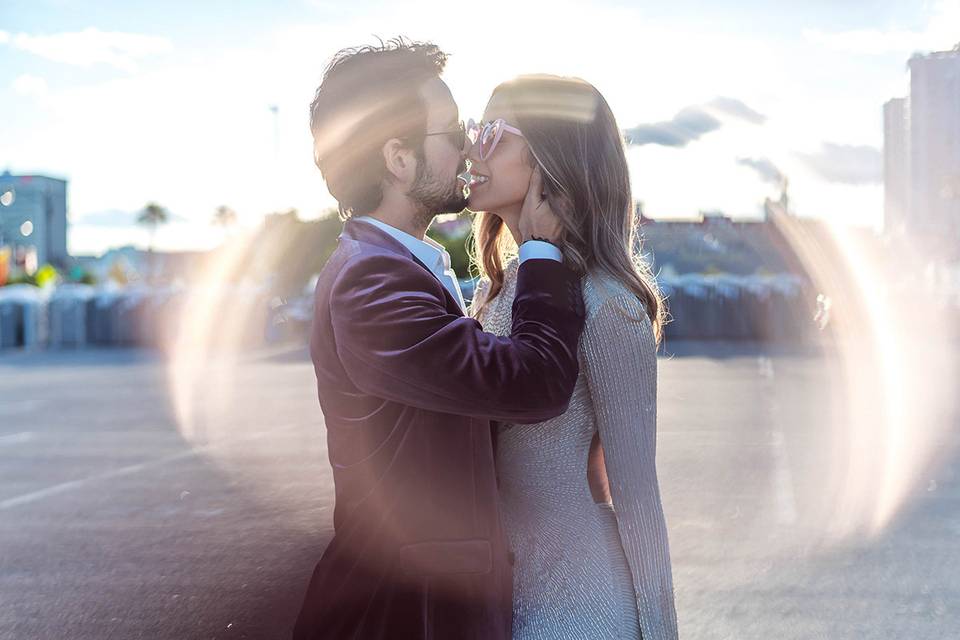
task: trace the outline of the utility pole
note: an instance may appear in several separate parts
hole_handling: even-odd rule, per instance
[[[273,203],[270,207],[278,212],[281,208],[281,201],[282,185],[279,155],[279,105],[273,104],[268,107],[272,115],[273,133],[273,143],[272,180],[271,178],[272,186],[274,192],[272,196]]]

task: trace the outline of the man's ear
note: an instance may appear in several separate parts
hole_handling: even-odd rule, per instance
[[[416,158],[413,150],[406,146],[400,139],[392,138],[385,143],[382,149],[388,180],[405,184],[412,183],[416,174]]]

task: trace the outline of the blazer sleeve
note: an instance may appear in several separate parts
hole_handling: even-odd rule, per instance
[[[562,264],[551,260],[528,260],[519,270],[511,336],[502,338],[485,332],[476,320],[447,312],[441,284],[428,272],[398,254],[355,256],[345,263],[332,286],[330,312],[337,353],[351,381],[364,393],[412,406],[441,412],[534,424],[565,412],[579,373],[577,351],[583,324],[583,305],[578,276]]]
[[[644,640],[676,640],[678,635],[668,538],[656,471],[656,348],[651,324],[638,300],[630,294],[619,294],[602,301],[588,319],[583,338],[584,357],[589,388],[596,414],[597,426],[603,448],[607,475],[621,539],[635,587],[639,619]]]

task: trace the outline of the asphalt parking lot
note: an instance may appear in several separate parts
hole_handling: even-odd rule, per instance
[[[88,350],[72,352],[3,352],[0,365],[0,639],[287,638],[309,576],[332,531],[332,488],[311,364],[301,351],[252,354],[230,364],[231,388],[218,396],[218,409],[187,429],[177,415],[164,362],[153,353],[127,350]],[[936,639],[957,637],[960,619],[960,482],[955,474],[957,429],[938,446],[942,458],[912,487],[895,520],[876,536],[855,535],[827,545],[822,537],[830,501],[823,406],[831,401],[819,357],[701,346],[660,362],[659,474],[670,534],[681,639]],[[220,379],[215,376],[194,395],[201,404]]]

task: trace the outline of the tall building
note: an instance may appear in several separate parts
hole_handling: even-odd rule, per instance
[[[960,238],[960,47],[954,50],[914,56],[909,62],[911,75],[910,112],[910,172],[911,178],[910,229],[924,235],[941,238],[944,243],[956,243]]]
[[[910,192],[910,148],[909,103],[907,98],[894,98],[885,103],[883,108],[884,126],[884,229],[888,232],[899,232],[905,230],[909,216]]]
[[[67,206],[66,199],[67,181],[46,176],[30,175],[14,176],[9,171],[0,175],[0,246],[10,246],[15,256],[26,256],[27,261],[40,265],[47,263],[62,266],[68,261],[67,244]]]

